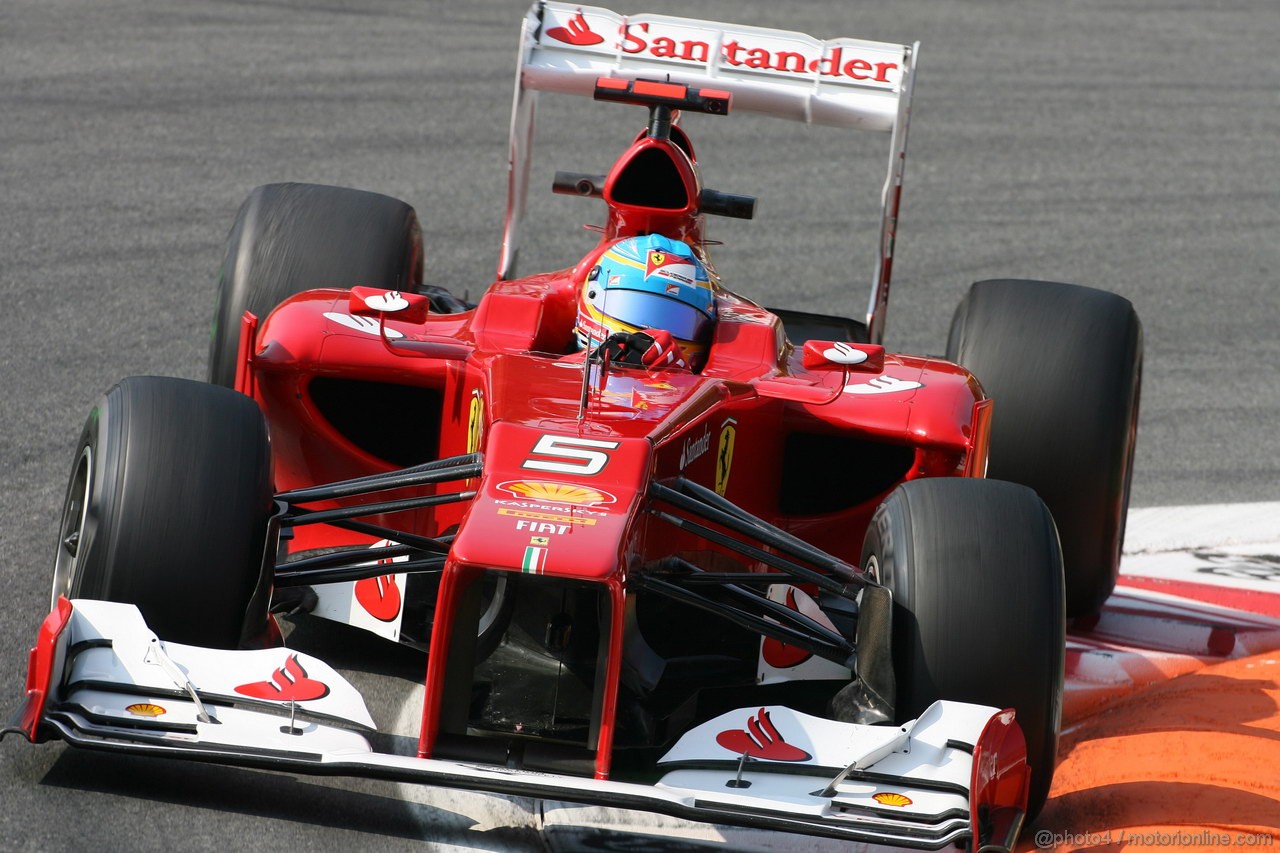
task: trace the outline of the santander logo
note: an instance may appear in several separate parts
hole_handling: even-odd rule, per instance
[[[592,31],[581,9],[579,9],[576,15],[570,18],[566,26],[560,27],[554,27],[547,30],[546,35],[559,41],[578,46],[587,46],[599,44],[604,41],[604,37]]]
[[[543,43],[554,42],[603,54],[618,54],[699,66],[718,65],[722,72],[797,76],[871,88],[892,89],[901,77],[903,57],[901,46],[850,39],[839,39],[823,42],[797,33],[751,29],[737,29],[725,24],[669,18],[651,21],[647,15],[622,17],[596,8],[585,14],[583,7],[561,7],[548,3],[546,9],[548,27],[542,32]]]
[[[289,657],[284,664],[272,674],[270,681],[252,682],[235,687],[235,692],[249,697],[274,701],[308,701],[321,698],[329,694],[329,687],[323,682],[309,678],[296,654]]]
[[[715,739],[718,745],[734,753],[764,760],[796,762],[810,760],[811,754],[787,742],[773,723],[768,710],[762,707],[756,714],[748,719],[744,729],[730,729],[720,732]]]
[[[766,637],[763,641],[761,654],[767,664],[772,667],[779,669],[789,668],[800,665],[812,657],[812,653],[806,650],[787,645],[771,637]],[[788,587],[785,602],[787,607],[795,611],[800,611],[793,588]]]
[[[385,575],[374,578],[367,578],[356,582],[354,588],[355,597],[361,606],[373,617],[384,622],[393,622],[399,614],[401,605],[401,597],[394,575]]]
[[[889,74],[899,69],[899,62],[875,62],[849,54],[847,59],[844,46],[837,46],[820,56],[810,56],[806,50],[775,50],[763,44],[752,44],[743,37],[725,38],[721,46],[721,59],[727,67],[744,70],[765,70],[803,75],[816,72],[825,77],[844,77],[856,81],[890,82]],[[627,26],[623,35],[622,52],[629,54],[645,54],[658,58],[678,59],[700,63],[707,63],[711,45],[699,39],[676,39],[666,35],[651,35],[652,24],[643,22]]]

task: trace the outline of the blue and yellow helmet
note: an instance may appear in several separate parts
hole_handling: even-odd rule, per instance
[[[675,337],[690,357],[704,352],[710,340],[716,318],[714,293],[704,267],[687,244],[657,234],[622,239],[605,251],[587,274],[579,293],[575,333],[582,348],[593,349],[614,333],[661,329]]]

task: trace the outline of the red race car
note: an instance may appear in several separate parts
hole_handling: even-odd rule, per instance
[[[30,659],[27,700],[10,731],[81,746],[319,773],[353,774],[654,811],[700,820],[920,848],[1013,849],[1021,825],[1043,805],[1052,777],[1062,696],[1065,616],[1097,609],[1115,583],[1133,459],[1141,363],[1141,326],[1126,299],[1075,285],[1007,280],[976,283],[957,309],[945,358],[887,353],[882,345],[917,46],[841,39],[542,2],[524,19],[512,125],[510,187],[499,275],[475,306],[423,281],[423,247],[414,209],[387,196],[337,187],[284,184],[256,188],[237,215],[223,265],[207,383],[149,377],[125,379],[97,402],[76,452],[58,546],[52,610]],[[751,218],[755,199],[705,188],[681,112],[727,116],[733,109],[889,135],[879,258],[865,320],[762,307],[721,284],[703,239],[706,215]],[[647,112],[647,121],[607,174],[557,173],[554,190],[604,202],[600,244],[566,270],[515,277],[539,90],[595,96],[597,110]],[[276,614],[308,612],[426,651],[425,695],[416,757],[380,752],[376,726],[357,691],[329,664],[284,645]]]

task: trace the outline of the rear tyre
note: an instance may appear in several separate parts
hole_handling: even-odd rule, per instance
[[[272,503],[269,448],[264,418],[255,403],[243,395],[204,383],[160,377],[134,377],[122,381],[101,398],[87,419],[75,457],[60,529],[52,597],[90,598],[136,604],[151,628],[163,639],[216,648],[235,648],[264,632],[271,579],[262,577]]]
[[[413,292],[421,288],[423,269],[421,232],[415,210],[400,200],[376,193],[340,187],[291,183],[260,186],[253,190],[238,212],[230,233],[220,274],[219,291],[210,343],[209,382],[231,388],[235,379],[241,317],[246,310],[263,319],[284,300],[308,289],[365,286]]]
[[[1061,713],[1065,652],[1062,561],[1053,521],[1044,504],[1027,488],[1015,484],[978,479],[942,478],[906,482],[891,493],[876,511],[864,541],[861,563],[893,592],[892,651],[897,690],[896,711],[899,723],[916,717],[940,698],[1014,709],[1026,739],[1031,776],[1028,817],[1033,817],[1044,804],[1053,775]]]
[[[1094,614],[1113,591],[1118,574],[1132,476],[1139,407],[1143,345],[1142,327],[1131,302],[1115,294],[1076,285],[1016,280],[994,280],[975,283],[954,314],[946,355],[972,372],[995,402],[987,477],[1024,484],[1037,491],[1052,513],[1062,540],[1069,616]]]

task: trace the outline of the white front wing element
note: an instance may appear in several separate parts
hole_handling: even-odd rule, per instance
[[[316,658],[287,649],[252,651],[211,650],[158,641],[133,605],[77,600],[58,642],[54,679],[41,721],[42,728],[77,746],[208,760],[301,773],[372,776],[439,786],[651,811],[693,820],[828,836],[872,843],[935,849],[969,840],[971,749],[997,709],[939,701],[917,720],[900,727],[857,726],[810,716],[777,705],[729,712],[688,731],[658,764],[665,774],[656,785],[602,780],[465,762],[413,758],[375,752],[368,737],[373,725],[360,695],[336,671]],[[156,644],[172,666],[157,664]],[[213,720],[201,722],[201,705]]]
[[[403,614],[403,604],[408,574],[389,574],[383,576],[357,581],[316,585],[313,589],[317,597],[313,615],[356,627],[393,641],[399,641]],[[392,564],[409,560],[408,555],[376,559],[377,550],[393,544],[384,538],[370,546],[371,558],[368,564],[383,563]]]
[[[757,664],[757,681],[761,684],[772,684],[798,680],[833,680],[848,681],[852,676],[852,670],[833,662],[785,645],[777,640],[762,636]],[[832,631],[837,632],[835,626],[813,598],[801,589],[791,584],[769,584],[766,594],[769,600],[782,604],[817,622]]]
[[[238,651],[208,649],[157,640],[134,605],[76,599],[70,621],[61,639],[65,663],[57,687],[56,708],[47,708],[48,715],[62,715],[98,727],[193,744],[213,741],[225,746],[293,748],[302,734],[322,732],[326,750],[369,749],[364,737],[352,732],[375,730],[362,696],[328,664],[311,656],[284,649]],[[202,723],[201,713],[212,719]]]
[[[853,824],[889,822],[897,833],[952,838],[969,833],[969,789],[972,773],[972,751],[995,708],[943,701],[934,703],[920,718],[897,728],[848,724],[811,716],[780,706],[733,710],[686,733],[659,763],[660,768],[676,768],[662,777],[660,786],[701,791],[700,800],[704,806],[765,809]],[[826,787],[852,767],[832,788]]]

